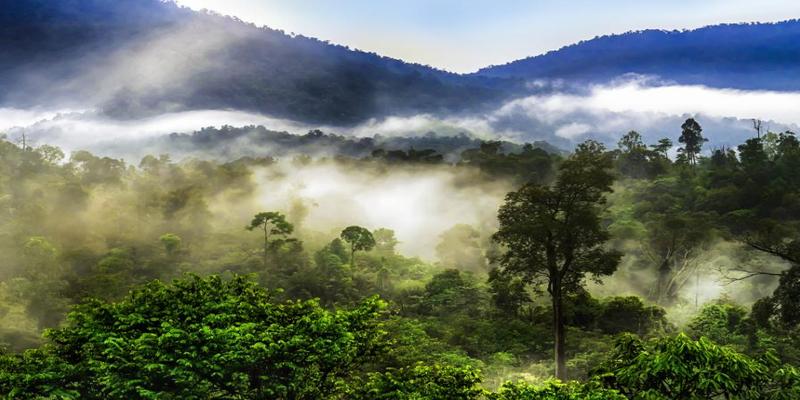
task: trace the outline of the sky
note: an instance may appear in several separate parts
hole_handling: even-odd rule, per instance
[[[557,49],[563,46],[600,35],[652,28],[663,29],[689,29],[720,23],[777,21],[800,18],[800,1],[796,0],[544,0],[247,0],[176,0],[180,4],[196,9],[207,9],[260,25],[317,38],[363,50],[456,72],[472,72],[482,67],[500,64]]]

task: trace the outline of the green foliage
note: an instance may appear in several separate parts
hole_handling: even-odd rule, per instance
[[[454,269],[450,269],[435,275],[426,285],[418,306],[419,312],[426,315],[437,315],[442,316],[460,313],[475,314],[481,305],[480,299],[483,295],[473,277]]]
[[[480,378],[478,371],[468,367],[438,366],[428,366],[420,364],[414,366],[388,371],[381,373],[370,374],[368,381],[356,393],[352,398],[359,399],[428,400],[476,400],[482,397],[484,390],[479,386]]]
[[[641,135],[635,131],[631,131],[623,136],[618,143],[619,152],[616,162],[617,168],[623,176],[636,179],[651,178],[667,173],[671,163],[667,155],[667,151],[673,144],[667,139],[654,146],[652,150],[643,143]]]
[[[690,322],[686,333],[695,338],[705,337],[716,343],[724,345],[731,345],[741,351],[745,349],[747,345],[748,334],[750,330],[750,321],[747,320],[747,311],[741,306],[728,302],[722,301],[705,305],[695,317]]]
[[[52,344],[41,350],[14,357],[0,384],[3,394],[17,390],[17,382],[30,382],[36,391],[55,396],[57,390],[75,391],[83,398],[228,398],[239,396],[250,398],[320,398],[338,393],[355,368],[377,349],[384,334],[376,319],[386,305],[374,297],[353,310],[326,311],[313,301],[276,303],[271,299],[272,295],[244,277],[236,276],[231,279],[191,277],[166,285],[155,281],[135,291],[119,303],[111,304],[91,300],[79,306],[69,315],[68,324],[47,334]]]
[[[557,378],[564,379],[566,375],[563,342],[563,298],[565,294],[576,291],[582,287],[584,279],[588,274],[596,277],[613,274],[621,257],[618,252],[603,247],[610,235],[600,222],[600,206],[605,202],[604,195],[610,191],[614,177],[609,171],[612,165],[610,156],[599,143],[589,141],[578,146],[577,151],[560,165],[558,178],[552,187],[535,184],[527,184],[517,191],[509,193],[498,212],[500,227],[492,238],[506,250],[499,260],[503,273],[520,276],[525,282],[536,286],[545,284],[553,302]]]
[[[684,145],[684,147],[678,150],[680,156],[684,159],[691,165],[696,165],[702,148],[702,144],[709,140],[702,136],[702,127],[693,118],[689,118],[681,125],[682,132],[678,141]]]
[[[583,384],[576,382],[562,383],[558,381],[548,381],[541,385],[534,385],[523,382],[512,383],[512,382],[505,383],[496,393],[492,393],[487,396],[487,400],[625,400],[628,398],[614,390],[601,388],[590,384]]]
[[[393,230],[384,228],[380,228],[372,232],[373,237],[375,241],[375,251],[382,256],[391,256],[395,255],[395,246],[399,243]]]
[[[182,240],[178,235],[171,233],[167,233],[159,237],[159,241],[161,242],[164,247],[165,251],[168,255],[172,255],[176,253],[180,247]]]
[[[348,226],[340,234],[341,239],[350,244],[350,265],[355,266],[354,262],[355,260],[355,252],[360,251],[368,251],[375,247],[376,243],[371,231],[365,228],[358,226]]]
[[[558,160],[558,156],[530,144],[524,145],[521,152],[504,152],[504,143],[499,141],[487,141],[481,143],[480,148],[464,150],[461,155],[461,163],[467,165],[474,166],[490,176],[497,177],[512,177],[521,183],[532,182],[544,184],[552,180],[554,173],[554,165]]]
[[[800,361],[798,280],[800,256],[800,143],[790,131],[747,140],[735,152],[725,147],[697,157],[693,169],[673,165],[666,155],[672,144],[668,139],[648,148],[637,132],[630,132],[611,153],[589,142],[565,160],[533,148],[488,142],[448,167],[465,171],[461,185],[487,180],[532,182],[511,193],[500,211],[500,230],[491,244],[483,226],[457,226],[442,233],[437,264],[397,254],[398,239],[391,229],[348,228],[353,235],[312,231],[302,224],[304,204],[287,206],[289,218],[276,211],[256,214],[248,228],[264,235],[264,263],[259,262],[261,244],[241,227],[254,194],[256,169],[270,175],[274,159],[242,159],[228,164],[192,159],[177,163],[166,156],[146,156],[138,166],[80,151],[65,160],[61,150],[47,146],[22,148],[0,140],[0,308],[0,394],[10,398],[523,398],[619,398],[618,390],[631,398],[706,398],[727,392],[730,398],[799,399],[797,366]],[[704,305],[685,327],[689,337],[672,338],[664,310],[626,293],[635,293],[657,302],[680,305],[693,281],[717,273],[703,268],[718,258],[754,276],[729,292],[738,300],[765,295],[778,283],[778,288],[747,311],[733,303],[719,302]],[[447,163],[435,152],[408,150],[360,160],[341,158],[332,162],[379,171],[408,163],[423,173]],[[540,382],[554,364],[548,354],[560,339],[569,376],[586,382],[506,383],[510,377]],[[170,286],[148,281],[172,279],[183,271],[218,274],[258,272],[257,284],[241,278],[186,278]],[[626,251],[619,273],[601,286],[584,287],[585,280],[613,273],[620,255],[611,249]],[[606,360],[613,335],[624,332],[655,339],[647,342],[625,335]],[[370,297],[377,293],[391,304],[391,316],[382,317],[385,304]],[[558,326],[554,306],[560,311],[563,337],[548,334]],[[562,300],[559,305],[537,296],[545,289]],[[85,297],[94,297],[76,308],[65,323],[64,312]],[[494,394],[480,388],[479,368],[485,374],[484,388],[501,387]],[[549,276],[553,264],[564,274],[558,283]],[[42,345],[40,330],[53,327]],[[614,169],[626,178],[612,183]],[[725,255],[711,251],[722,242]],[[689,163],[687,142],[681,160]]]
[[[791,367],[780,367],[772,357],[764,361],[754,360],[727,347],[717,345],[705,338],[696,341],[683,334],[677,336],[651,340],[648,344],[631,335],[624,335],[619,338],[608,360],[600,370],[599,378],[606,386],[616,389],[633,399],[694,399],[703,398],[756,399],[787,398],[800,390],[800,375]]]
[[[277,249],[285,243],[295,242],[297,240],[287,237],[292,233],[294,229],[293,225],[288,222],[283,214],[279,212],[262,212],[255,215],[250,223],[245,229],[252,231],[257,229],[263,232],[263,261],[265,268],[268,264],[270,255],[274,255]]]
[[[602,246],[609,236],[600,223],[599,210],[604,194],[609,192],[613,177],[609,172],[610,160],[598,143],[588,142],[581,145],[574,155],[562,163],[557,183],[552,187],[529,184],[524,186],[518,191],[509,193],[499,211],[500,228],[493,238],[507,249],[499,261],[505,271],[523,276],[531,283],[547,283],[549,291],[570,291],[578,288],[586,274],[601,276],[612,274],[620,257],[618,253],[606,250]]]
[[[639,335],[645,335],[655,332],[661,332],[666,331],[669,327],[666,317],[666,313],[663,308],[655,306],[646,306],[639,297],[632,296],[626,297],[612,297],[603,300],[601,304],[601,310],[597,318],[597,325],[600,330],[608,334],[616,334],[624,332],[633,333]]]

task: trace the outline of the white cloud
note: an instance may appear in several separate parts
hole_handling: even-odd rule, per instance
[[[234,126],[263,125],[275,130],[284,130],[292,132],[303,132],[308,129],[307,125],[247,112],[218,110],[204,110],[167,113],[152,117],[133,120],[119,120],[103,116],[91,111],[74,112],[52,111],[37,111],[6,109],[0,109],[0,117],[6,123],[1,127],[13,137],[26,132],[33,141],[61,146],[67,150],[101,148],[106,144],[143,139],[176,132],[191,132],[206,127],[228,125]]]
[[[649,86],[647,80],[637,79],[590,87],[578,94],[561,92],[542,94],[512,100],[486,113],[463,116],[438,117],[430,114],[374,119],[353,127],[316,126],[242,111],[210,110],[175,112],[134,120],[118,120],[90,111],[0,109],[0,130],[8,133],[13,138],[25,131],[33,141],[58,145],[70,150],[78,148],[102,149],[104,143],[136,140],[174,132],[190,132],[208,126],[235,125],[263,125],[269,129],[301,134],[317,127],[327,132],[357,136],[414,136],[433,131],[441,135],[453,135],[465,132],[484,138],[501,138],[520,141],[545,140],[569,150],[575,142],[590,138],[613,144],[621,134],[630,130],[640,131],[649,142],[661,137],[677,137],[682,120],[690,116],[698,118],[711,141],[710,146],[736,145],[752,135],[749,118],[761,118],[772,130],[795,129],[800,122],[800,93],[716,89],[699,86]]]
[[[433,259],[440,234],[456,224],[468,224],[485,231],[492,231],[496,223],[496,211],[504,196],[513,186],[502,180],[483,182],[477,179],[467,170],[457,170],[444,166],[428,166],[421,168],[399,166],[380,173],[370,169],[348,168],[336,163],[313,164],[301,168],[288,162],[283,162],[274,167],[262,170],[254,180],[260,185],[259,206],[264,209],[284,209],[294,201],[301,200],[309,209],[303,224],[304,228],[324,232],[355,224],[374,229],[383,227],[395,230],[399,243],[398,248],[403,254]],[[467,180],[475,183],[470,185],[462,184]]]
[[[571,123],[566,125],[562,126],[556,130],[555,134],[560,137],[571,140],[575,139],[589,132],[592,128],[590,125],[581,123]]]
[[[800,125],[800,92],[748,91],[729,89],[717,89],[700,86],[662,86],[650,87],[642,85],[638,80],[615,86],[598,86],[593,88],[589,97],[577,100],[586,107],[593,109],[604,109],[617,112],[631,112],[644,113],[653,112],[677,115],[696,113],[716,117],[734,117],[742,119],[756,118]]]

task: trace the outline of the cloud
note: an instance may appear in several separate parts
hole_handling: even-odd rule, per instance
[[[70,111],[60,111],[33,109],[28,109],[0,108],[0,132],[7,131],[16,127],[26,127],[34,124],[37,122],[54,118],[59,115],[60,112],[72,112]]]
[[[125,142],[135,143],[145,139],[176,132],[192,132],[204,127],[228,125],[232,126],[261,125],[269,126],[276,130],[299,131],[304,132],[309,126],[291,121],[269,117],[259,114],[238,111],[216,110],[204,110],[167,113],[156,116],[132,120],[115,119],[92,111],[45,111],[6,109],[0,109],[0,117],[4,123],[0,128],[8,133],[12,138],[26,133],[33,142],[57,145],[67,150],[88,149],[102,149],[110,145],[118,145]]]
[[[555,135],[567,139],[572,139],[580,136],[591,131],[592,127],[590,125],[582,123],[571,123],[566,125],[562,126],[556,130]]]
[[[208,126],[223,126],[263,125],[269,129],[299,134],[318,128],[326,132],[355,136],[417,136],[433,132],[442,135],[470,134],[483,139],[503,139],[521,142],[543,140],[565,149],[570,149],[578,142],[591,138],[612,145],[628,130],[638,130],[649,143],[663,137],[678,138],[680,124],[688,117],[697,117],[710,141],[708,148],[738,145],[753,134],[750,118],[761,118],[774,131],[797,130],[800,123],[800,93],[715,89],[699,86],[653,86],[649,80],[633,79],[569,91],[558,91],[515,99],[482,114],[441,116],[426,114],[380,118],[350,127],[312,125],[253,113],[229,110],[208,110],[169,112],[157,116],[127,120],[115,119],[94,111],[0,109],[0,127],[13,137],[24,132],[35,141],[59,145],[69,150],[80,148],[98,151],[109,148],[108,144],[135,143],[143,139],[174,132],[190,132]]]
[[[510,183],[502,180],[485,181],[477,178],[471,170],[450,168],[446,166],[430,166],[420,167],[398,166],[382,172],[373,169],[349,168],[334,162],[317,163],[307,166],[298,166],[284,160],[276,166],[263,169],[254,180],[260,187],[259,204],[264,209],[284,209],[298,199],[309,209],[302,227],[323,233],[355,224],[374,229],[383,227],[395,230],[399,242],[398,249],[403,254],[422,257],[430,260],[435,258],[435,250],[440,234],[458,224],[467,224],[486,232],[492,231],[496,224],[496,211],[506,193],[514,187]]]
[[[800,93],[790,92],[748,91],[710,88],[702,86],[670,85],[652,86],[647,79],[639,78],[605,85],[594,85],[574,93],[558,92],[531,96],[512,100],[486,116],[490,128],[506,136],[526,140],[536,139],[553,141],[563,146],[569,146],[588,137],[611,144],[628,130],[638,130],[650,141],[661,137],[677,137],[682,120],[689,117],[697,117],[714,145],[735,145],[752,135],[751,118],[763,119],[772,130],[796,129],[800,121]]]
[[[749,91],[729,89],[715,89],[697,85],[689,86],[659,86],[651,87],[643,85],[641,81],[636,80],[616,86],[598,86],[593,88],[589,97],[582,100],[586,107],[594,109],[604,109],[615,112],[660,113],[677,115],[694,113],[717,117],[734,117],[742,119],[756,118],[800,125],[800,92]]]

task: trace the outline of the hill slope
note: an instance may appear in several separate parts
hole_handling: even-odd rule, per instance
[[[701,84],[713,87],[778,90],[800,90],[800,19],[776,23],[734,24],[711,26],[695,30],[679,31],[649,30],[599,37],[541,55],[482,69],[472,76],[537,79],[556,78],[589,82],[602,82],[629,73],[656,75],[666,80],[684,84]]]
[[[514,84],[493,78],[465,77],[300,36],[291,36],[280,31],[257,27],[232,18],[192,11],[169,2],[153,0],[0,0],[0,84],[4,89],[0,95],[0,105],[39,105],[49,101],[80,108],[86,100],[117,116],[132,116],[178,109],[227,108],[261,112],[275,116],[311,122],[346,124],[377,116],[389,110],[394,114],[472,110],[507,96]]]

